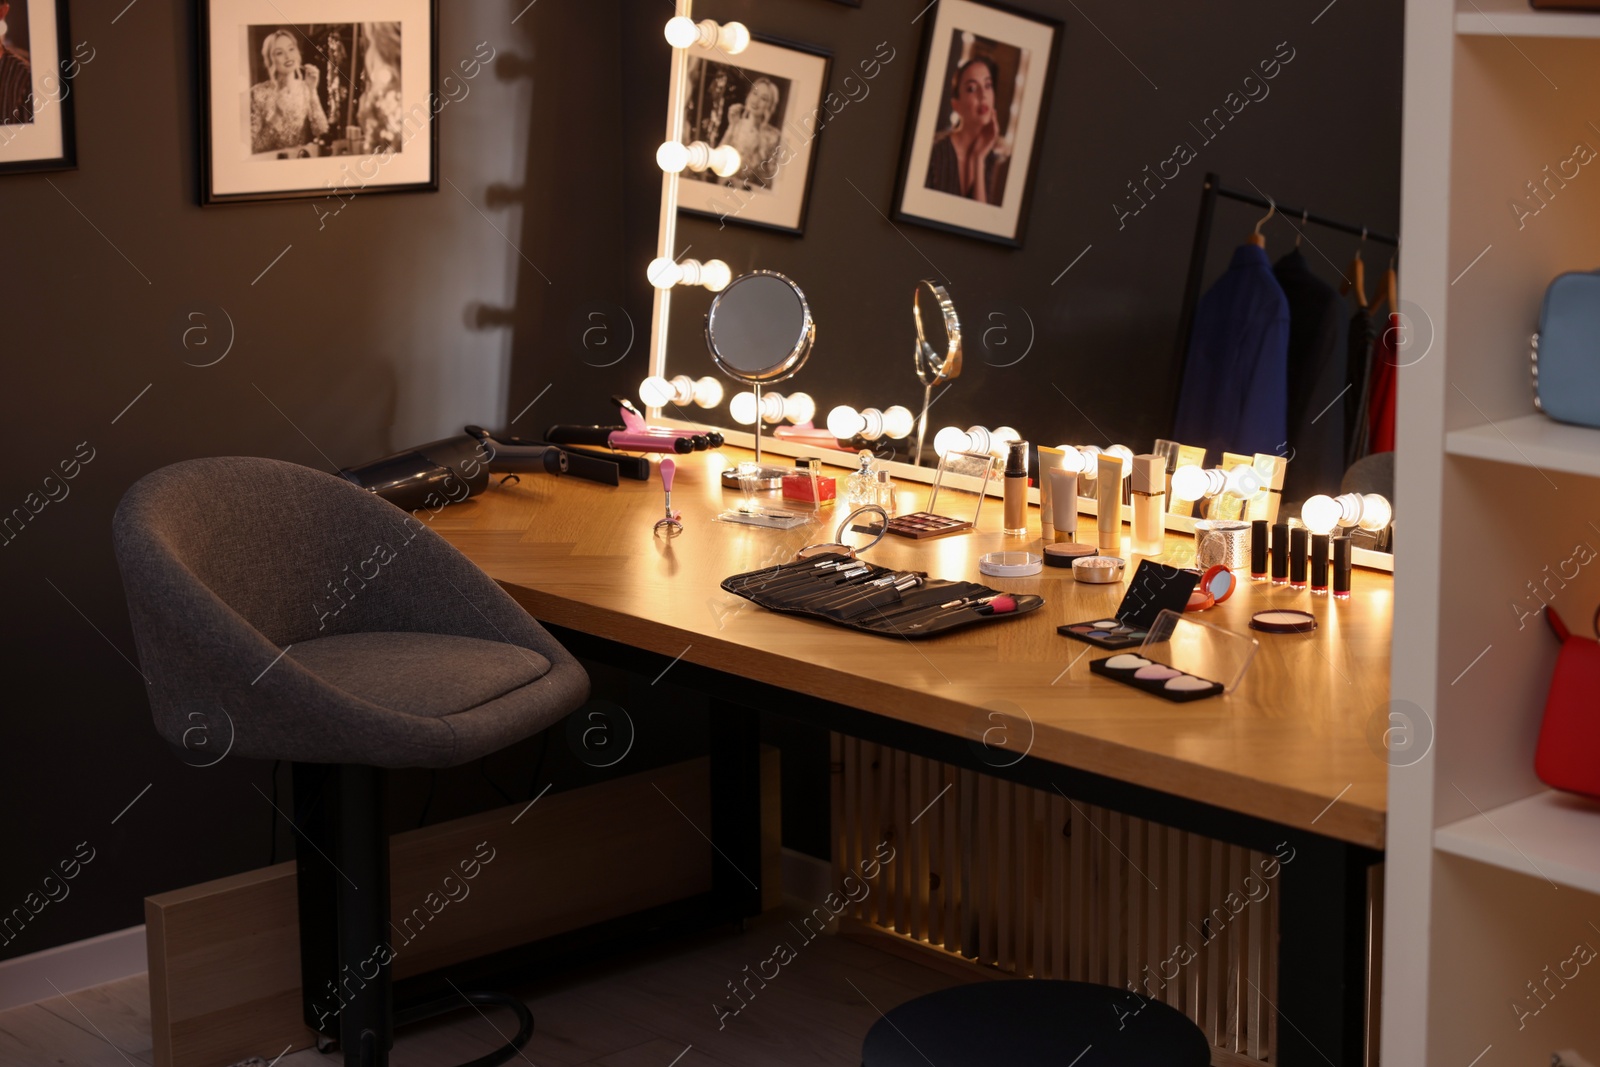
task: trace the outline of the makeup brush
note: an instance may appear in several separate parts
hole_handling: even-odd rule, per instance
[[[975,602],[976,607],[972,604],[941,611],[936,615],[905,627],[908,630],[922,629],[937,623],[945,619],[967,613],[970,609],[974,614],[985,615],[1005,614],[1014,612],[1018,609],[1015,598],[1008,594],[995,594]]]

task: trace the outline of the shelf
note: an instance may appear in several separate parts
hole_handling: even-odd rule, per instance
[[[1446,439],[1446,451],[1451,454],[1472,457],[1544,470],[1600,477],[1600,430],[1558,423],[1538,413],[1450,432]]]
[[[1516,0],[1461,0],[1457,9],[1455,25],[1457,35],[1507,37],[1600,38],[1600,14],[1579,12],[1535,11],[1525,4],[1513,6]]]
[[[1568,794],[1546,791],[1435,830],[1434,848],[1590,893],[1600,893],[1600,803]]]

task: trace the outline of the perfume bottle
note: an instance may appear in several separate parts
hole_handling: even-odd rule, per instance
[[[896,494],[889,470],[879,468],[875,472],[876,503],[883,508],[888,516],[893,517],[896,513]]]
[[[881,505],[878,474],[873,465],[874,455],[869,449],[861,449],[858,454],[860,462],[860,468],[846,478],[845,503],[850,510],[869,505]]]

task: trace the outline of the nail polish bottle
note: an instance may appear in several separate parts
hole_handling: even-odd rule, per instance
[[[1029,442],[1017,441],[1010,444],[1004,474],[1003,497],[1003,527],[1005,535],[1015,537],[1026,537],[1028,533],[1027,524]]]
[[[1352,578],[1352,558],[1351,553],[1352,545],[1349,537],[1341,537],[1333,540],[1333,597],[1337,600],[1348,600],[1351,594]]]
[[[1309,530],[1302,526],[1297,526],[1290,529],[1290,569],[1289,584],[1291,589],[1305,591],[1307,584]]]
[[[1288,525],[1284,523],[1272,524],[1270,549],[1271,563],[1271,585],[1278,586],[1286,584],[1288,580],[1289,567],[1288,563],[1290,538]]]
[[[1109,550],[1114,555],[1121,550],[1122,461],[1119,457],[1102,453],[1096,457],[1097,463],[1096,497],[1097,503],[1098,546],[1102,551]]]
[[[1133,520],[1132,552],[1148,556],[1160,555],[1164,549],[1165,541],[1164,516],[1166,507],[1165,492],[1165,457],[1153,453],[1133,457],[1130,479]]]

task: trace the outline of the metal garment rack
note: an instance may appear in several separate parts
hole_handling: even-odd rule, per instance
[[[1204,177],[1200,208],[1185,286],[1178,333],[1177,359],[1180,372],[1185,363],[1192,335],[1195,312],[1202,284],[1217,200],[1223,198],[1266,209],[1273,207],[1273,202],[1257,194],[1223,187],[1217,173],[1207,172]],[[1276,213],[1298,224],[1314,225],[1361,237],[1368,241],[1397,248],[1400,242],[1397,237],[1279,203],[1276,207]]]

